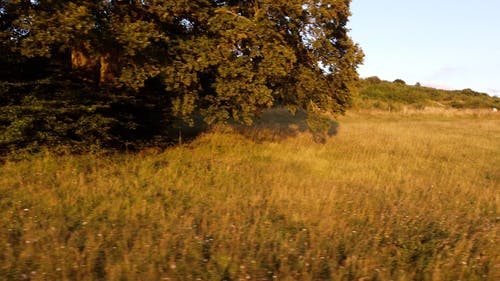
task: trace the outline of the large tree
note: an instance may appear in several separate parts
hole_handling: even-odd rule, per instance
[[[293,111],[299,109],[336,114],[344,112],[357,79],[356,67],[362,62],[362,53],[349,37],[346,26],[350,13],[349,8],[350,0],[253,0],[249,1],[195,0],[104,0],[84,1],[34,0],[1,1],[0,13],[3,38],[8,38],[10,48],[29,58],[46,58],[54,62],[51,66],[75,79],[109,93],[120,91],[131,91],[137,97],[152,95],[161,96],[161,102],[153,98],[170,117],[175,116],[188,120],[195,113],[201,114],[208,123],[231,118],[248,123],[263,108],[279,105],[287,106]]]

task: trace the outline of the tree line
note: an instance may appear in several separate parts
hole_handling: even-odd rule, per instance
[[[78,147],[94,144],[116,147],[135,146],[168,140],[166,133],[176,119],[192,124],[197,117],[208,123],[230,120],[250,124],[262,109],[278,105],[287,107],[292,111],[303,109],[313,113],[342,114],[350,102],[350,97],[358,79],[356,68],[362,62],[363,52],[349,37],[346,25],[350,14],[350,0],[151,0],[103,0],[81,1],[43,0],[0,0],[0,150],[5,151],[24,147],[61,144]]]

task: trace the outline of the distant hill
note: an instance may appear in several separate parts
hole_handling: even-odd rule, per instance
[[[400,110],[406,107],[409,108],[422,109],[426,107],[457,108],[477,109],[480,108],[500,108],[500,98],[491,96],[487,94],[474,91],[470,89],[458,90],[444,90],[421,86],[420,84],[414,85],[407,85],[403,80],[399,79],[392,82],[382,80],[377,77],[370,77],[362,80],[359,94],[353,98],[353,108],[363,108],[387,110]]]

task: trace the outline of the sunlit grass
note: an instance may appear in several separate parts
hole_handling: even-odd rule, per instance
[[[500,224],[500,116],[495,114],[387,113],[359,112],[340,118],[338,125],[321,144],[305,128],[300,116],[291,121],[270,114],[267,121],[255,127],[218,127],[189,143],[160,152],[152,150],[137,154],[55,156],[49,153],[37,155],[28,160],[5,163],[0,169],[0,277],[9,280],[303,280],[498,280],[500,276],[499,240]]]

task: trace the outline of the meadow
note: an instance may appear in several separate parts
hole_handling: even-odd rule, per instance
[[[337,120],[328,134],[319,138],[308,131],[303,116],[290,117],[283,111],[268,112],[255,126],[216,126],[192,140],[164,150],[150,149],[137,153],[94,153],[59,155],[48,152],[36,154],[23,160],[8,161],[0,165],[0,280],[500,280],[500,114],[482,110],[455,110],[404,110],[396,113],[371,110],[354,110]]]

